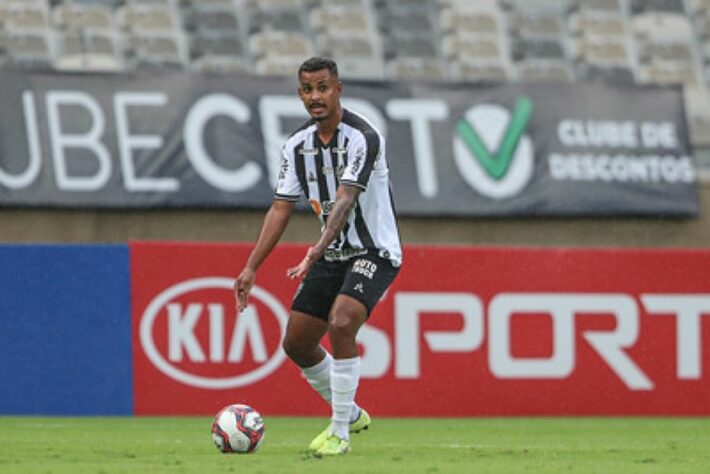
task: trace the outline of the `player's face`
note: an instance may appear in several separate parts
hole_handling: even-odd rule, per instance
[[[342,85],[339,80],[330,73],[328,69],[318,70],[320,71],[308,72],[301,72],[299,79],[300,85],[298,91],[301,99],[306,109],[312,118],[318,121],[325,120],[338,110],[340,94],[342,89]]]

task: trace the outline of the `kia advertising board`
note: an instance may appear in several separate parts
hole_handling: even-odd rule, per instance
[[[359,402],[375,413],[394,416],[581,415],[710,415],[710,337],[710,250],[618,250],[432,247],[406,246],[403,269],[359,335],[363,358]],[[328,408],[279,348],[296,283],[285,277],[285,269],[301,260],[306,246],[280,245],[260,269],[248,309],[237,316],[232,293],[233,278],[247,259],[251,246],[132,242],[131,261],[134,410],[138,415],[209,414],[230,402],[249,402],[270,415],[326,415]]]

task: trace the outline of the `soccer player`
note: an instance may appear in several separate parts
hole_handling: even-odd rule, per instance
[[[286,354],[299,366],[310,385],[332,406],[331,424],[311,442],[309,448],[316,457],[340,455],[350,451],[350,433],[367,429],[371,421],[369,414],[355,403],[360,371],[360,359],[356,343],[356,334],[397,274],[402,261],[402,252],[391,194],[383,136],[366,118],[341,106],[340,97],[343,87],[339,79],[337,65],[330,59],[315,57],[305,61],[298,70],[298,94],[311,118],[290,136],[284,146],[280,173],[273,202],[265,217],[259,236],[244,268],[237,278],[234,289],[239,312],[247,306],[249,292],[254,283],[256,271],[280,239],[288,223],[296,202],[303,193],[323,225],[320,237],[299,264],[287,270],[287,277],[302,280],[293,301],[283,343]],[[334,354],[329,354],[319,343],[327,332]]]

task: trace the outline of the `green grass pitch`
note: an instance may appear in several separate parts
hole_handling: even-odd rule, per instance
[[[342,458],[318,460],[308,455],[304,447],[325,425],[326,419],[266,417],[266,439],[258,452],[251,455],[225,455],[218,452],[210,439],[210,418],[61,418],[37,417],[0,417],[0,473],[264,473],[330,473],[457,473],[706,473],[710,472],[710,418],[538,418],[410,419],[374,418],[371,430],[353,436],[352,451]]]

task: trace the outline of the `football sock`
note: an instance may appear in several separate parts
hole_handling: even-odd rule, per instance
[[[331,377],[332,415],[331,432],[342,439],[349,439],[349,426],[355,406],[354,400],[358,385],[360,372],[360,367],[361,357],[346,359],[336,359],[332,361]]]
[[[302,372],[304,376],[313,389],[329,404],[331,403],[331,389],[330,376],[333,359],[331,355],[326,350],[324,359],[315,365],[307,368],[302,368]]]
[[[315,365],[310,367],[301,369],[304,376],[312,388],[330,405],[331,403],[331,368],[333,361],[331,354],[326,351],[324,359]],[[360,414],[360,407],[353,401],[349,422],[353,422],[357,420]]]

